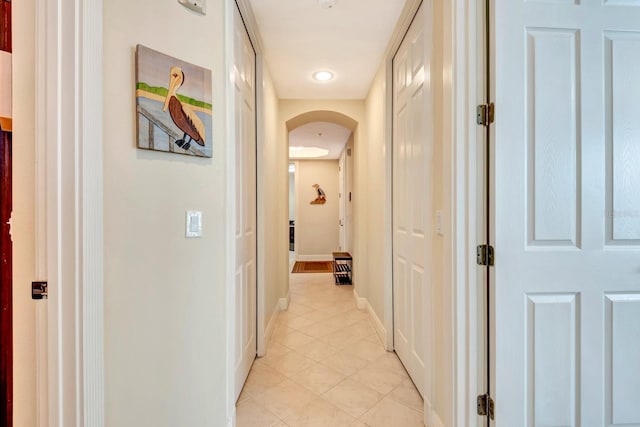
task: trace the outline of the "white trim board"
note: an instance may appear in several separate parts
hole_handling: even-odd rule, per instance
[[[449,59],[452,72],[451,92],[445,93],[449,100],[452,118],[451,136],[453,185],[452,204],[453,222],[451,228],[453,235],[451,253],[453,261],[452,281],[453,291],[452,323],[453,331],[454,380],[452,389],[453,409],[452,418],[454,427],[482,426],[484,422],[474,411],[474,403],[479,391],[479,366],[484,366],[484,355],[480,349],[483,344],[477,335],[475,326],[479,320],[478,279],[479,275],[474,255],[477,235],[479,231],[478,204],[476,191],[478,179],[478,169],[477,165],[479,136],[485,130],[475,125],[475,107],[479,100],[479,84],[484,78],[484,71],[480,69],[479,46],[484,41],[479,39],[479,23],[483,21],[483,6],[472,0],[455,0],[445,3],[450,25],[445,24],[450,30],[451,55]]]
[[[268,346],[275,331],[279,315],[281,311],[280,304],[280,300],[273,309],[272,314],[269,320],[265,329],[264,337],[265,343],[264,350],[262,353],[258,352],[258,357],[263,357],[266,353],[266,349]]]
[[[46,333],[41,317],[38,322],[38,349],[46,348],[47,367],[39,357],[38,376],[47,375],[47,379],[38,378],[38,425],[52,427],[73,426],[102,427],[105,421],[104,407],[103,224],[103,157],[102,150],[103,128],[103,58],[102,39],[103,8],[101,0],[36,0],[36,97],[37,203],[38,246],[37,257],[38,273],[50,283],[46,310],[39,310],[39,317],[46,316]]]
[[[387,351],[393,351],[393,347],[386,345],[385,340],[387,332],[383,324],[366,298],[360,296],[354,288],[353,293],[358,309],[366,311],[368,316],[374,327],[379,338],[384,345]]]
[[[332,254],[328,254],[308,255],[301,255],[297,254],[296,261],[330,261],[334,260]]]
[[[280,298],[278,304],[280,311],[283,311],[287,310],[290,303],[290,292],[288,292],[285,298]]]

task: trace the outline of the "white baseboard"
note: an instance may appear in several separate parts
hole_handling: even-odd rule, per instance
[[[232,412],[227,421],[227,427],[235,427],[236,425],[236,408],[234,404],[232,411]]]
[[[274,308],[265,330],[265,343],[268,345],[270,341],[275,330],[276,325],[278,316],[281,310],[280,307],[280,301],[278,301]]]
[[[326,254],[306,255],[302,255],[298,254],[296,260],[299,261],[332,261],[333,259],[332,254]]]
[[[383,324],[369,303],[367,299],[359,296],[355,288],[353,292],[356,300],[357,305],[358,309],[362,310],[366,310],[369,318],[372,322],[378,336],[382,343],[386,343],[386,330]]]
[[[359,296],[356,289],[354,287],[353,293],[357,304],[357,308],[361,310],[366,310],[368,303],[367,299]]]
[[[427,412],[425,412],[425,424],[431,427],[445,427],[444,424],[435,410],[431,409]]]
[[[288,293],[286,297],[282,298],[279,299],[278,308],[279,306],[280,311],[284,311],[287,310],[288,307],[290,302],[290,294]]]

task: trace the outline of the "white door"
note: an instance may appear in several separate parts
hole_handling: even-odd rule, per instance
[[[394,101],[393,172],[393,263],[394,341],[395,350],[420,392],[424,396],[427,377],[425,354],[431,323],[431,312],[425,301],[430,301],[431,283],[430,275],[431,215],[431,193],[432,133],[430,99],[430,88],[425,79],[429,65],[427,59],[422,6],[393,60]]]
[[[236,311],[236,341],[235,356],[236,384],[235,391],[238,398],[256,354],[256,199],[256,123],[255,100],[255,54],[238,10],[235,11],[234,69],[236,152],[236,205],[235,209],[236,271],[235,279]]]
[[[640,2],[632,0],[529,1],[495,0],[495,166],[495,382],[496,426],[640,426]]]

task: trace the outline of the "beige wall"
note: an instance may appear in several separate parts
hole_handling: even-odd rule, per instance
[[[338,160],[298,160],[296,170],[296,205],[297,209],[296,228],[296,249],[298,259],[309,260],[331,260],[331,253],[339,250],[339,211]],[[326,194],[326,203],[322,205],[313,205],[309,203],[316,198],[317,192],[312,186],[318,183]]]
[[[111,0],[104,3],[104,172],[105,296],[105,338],[106,424],[110,426],[184,426],[226,425],[226,352],[231,351],[226,344],[226,194],[226,147],[230,144],[225,135],[225,73],[224,62],[225,29],[223,2],[210,2],[206,16],[195,15],[174,1]],[[213,159],[204,159],[136,149],[135,145],[134,50],[137,43],[213,70]],[[185,239],[185,210],[201,210],[203,217],[203,237]]]
[[[385,150],[386,138],[386,96],[385,67],[383,63],[378,71],[369,91],[365,104],[366,108],[366,154],[367,165],[359,176],[360,181],[365,180],[367,187],[367,193],[372,195],[362,200],[365,204],[363,208],[368,214],[366,220],[366,233],[357,237],[367,249],[366,269],[368,273],[367,280],[364,286],[358,286],[359,296],[366,298],[375,312],[380,321],[384,323],[385,309],[384,293],[385,265],[385,208],[386,164]]]
[[[264,148],[258,152],[261,157],[262,176],[259,180],[259,198],[263,198],[264,230],[264,237],[263,248],[265,276],[264,281],[265,298],[264,307],[264,317],[265,327],[271,321],[277,305],[280,298],[286,297],[288,277],[288,222],[289,218],[288,199],[284,190],[288,184],[288,150],[286,144],[279,138],[278,105],[278,98],[269,71],[265,65],[263,78],[264,98]]]
[[[13,142],[13,204],[12,227],[13,251],[13,318],[14,426],[29,427],[36,425],[35,327],[35,306],[46,302],[33,302],[30,297],[30,283],[36,279],[35,264],[35,130],[34,122],[35,100],[35,9],[33,0],[26,0],[12,3],[13,21]]]

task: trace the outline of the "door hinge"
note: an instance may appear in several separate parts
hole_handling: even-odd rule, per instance
[[[483,245],[477,245],[477,265],[486,266],[494,266],[494,248],[490,245]]]
[[[488,415],[492,421],[494,418],[494,402],[492,398],[487,394],[477,396],[477,414],[484,416]]]
[[[32,299],[37,300],[48,299],[48,281],[33,281],[32,284]]]
[[[476,121],[478,125],[487,126],[494,122],[494,102],[489,104],[481,104],[477,106],[476,111]]]

